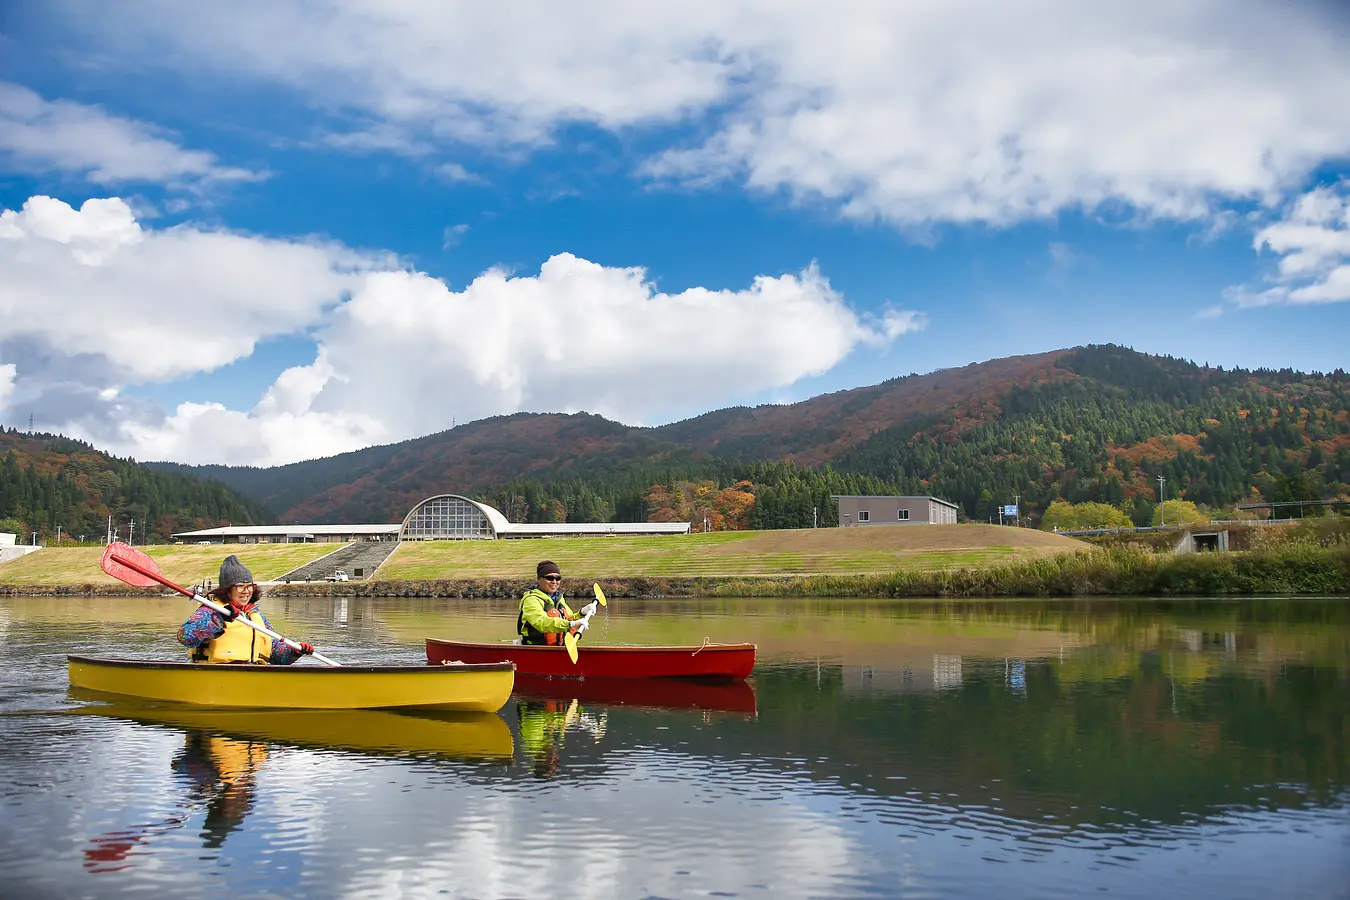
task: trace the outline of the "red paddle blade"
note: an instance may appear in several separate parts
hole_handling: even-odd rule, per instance
[[[143,552],[124,543],[116,542],[107,545],[101,561],[101,567],[106,573],[119,580],[136,587],[151,587],[160,583],[153,578],[128,566],[124,562],[130,562],[141,568],[159,574],[160,570],[152,558]]]

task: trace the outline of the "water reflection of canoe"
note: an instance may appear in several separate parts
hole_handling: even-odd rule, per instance
[[[399,666],[354,666],[332,667],[304,666],[207,665],[184,662],[124,660],[69,656],[69,680],[71,687],[146,700],[166,701],[216,707],[319,709],[426,708],[473,712],[496,712],[511,695],[515,668],[506,662],[491,665]]]
[[[594,678],[599,677],[644,678],[706,678],[745,679],[753,669],[757,647],[753,644],[705,644],[701,646],[617,646],[581,644],[578,648],[578,660],[574,665],[562,646],[533,646],[504,643],[474,643],[427,638],[426,642],[428,662],[434,665],[452,661],[475,664],[503,661],[514,662],[520,675],[546,675]]]
[[[123,702],[80,707],[67,711],[72,715],[99,716],[243,738],[303,746],[402,755],[425,755],[458,758],[510,760],[514,753],[513,739],[508,725],[495,713],[457,713],[440,711],[225,709],[176,704],[156,705]],[[92,699],[96,694],[72,688],[71,694],[77,699]]]
[[[588,703],[622,706],[721,711],[755,715],[757,711],[755,691],[745,680],[630,679],[626,678],[562,678],[543,676],[518,676],[513,694],[518,698],[568,700],[575,699]]]

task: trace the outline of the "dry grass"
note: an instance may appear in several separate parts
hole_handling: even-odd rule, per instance
[[[170,580],[183,585],[191,585],[205,578],[216,579],[221,561],[228,555],[236,553],[259,581],[269,581],[305,563],[345,546],[338,543],[321,544],[231,545],[173,545],[142,547],[157,563]],[[100,564],[103,547],[78,547],[74,548],[46,548],[0,565],[0,584],[27,585],[92,584],[101,585],[121,583],[102,572]]]
[[[612,537],[466,542],[404,543],[378,571],[376,580],[397,580],[528,577],[540,559],[554,559],[568,576],[580,578],[631,577],[728,577],[770,575],[882,574],[901,570],[924,570],[969,567],[1037,558],[1091,549],[1085,544],[1068,537],[1025,529],[975,524],[719,533],[653,537]]]

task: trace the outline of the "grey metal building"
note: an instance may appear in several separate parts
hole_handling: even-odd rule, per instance
[[[950,501],[930,496],[832,495],[839,505],[839,527],[921,524],[953,524],[957,522],[958,506]]]

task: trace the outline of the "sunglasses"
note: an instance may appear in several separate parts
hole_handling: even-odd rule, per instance
[[[546,575],[542,576],[542,580],[559,582],[563,579],[561,575]]]

